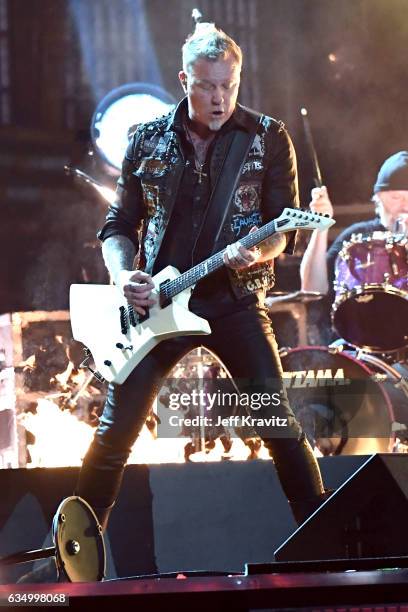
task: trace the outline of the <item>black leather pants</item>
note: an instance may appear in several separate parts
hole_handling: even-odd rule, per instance
[[[209,336],[186,336],[162,342],[149,353],[132,373],[123,385],[110,385],[104,410],[93,441],[84,459],[75,493],[86,499],[92,506],[101,507],[111,506],[118,496],[125,464],[154,399],[171,370],[186,353],[198,346],[204,346],[217,355],[229,371],[240,391],[249,392],[254,389],[269,393],[280,392],[280,406],[259,409],[255,416],[260,419],[274,415],[288,420],[287,426],[278,431],[264,428],[259,432],[273,459],[284,491],[289,501],[319,500],[324,491],[318,464],[289,406],[286,395],[281,386],[281,366],[277,347],[269,318],[263,309],[253,306],[228,316],[209,321],[212,331]]]

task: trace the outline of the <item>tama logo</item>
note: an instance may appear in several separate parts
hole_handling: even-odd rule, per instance
[[[285,388],[310,388],[343,385],[348,385],[351,383],[350,379],[345,378],[344,371],[342,368],[334,370],[330,369],[326,369],[295,371],[287,371],[283,373],[283,380]]]

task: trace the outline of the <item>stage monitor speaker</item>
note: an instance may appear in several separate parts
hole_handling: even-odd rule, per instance
[[[367,461],[308,518],[274,553],[276,561],[296,561],[326,559],[341,559],[408,555],[408,530],[406,526],[408,515],[408,454],[376,454],[369,457]]]

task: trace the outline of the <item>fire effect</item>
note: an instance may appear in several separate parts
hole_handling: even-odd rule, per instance
[[[40,399],[37,403],[36,414],[28,413],[21,415],[20,421],[28,431],[32,433],[35,438],[35,443],[27,445],[32,460],[26,466],[30,468],[39,467],[59,467],[80,465],[93,436],[93,428],[80,420],[68,411],[62,411],[51,399]]]
[[[17,313],[12,316],[14,329],[13,348],[16,377],[15,400],[19,437],[20,466],[29,468],[46,467],[80,466],[91,442],[103,408],[106,387],[94,378],[89,371],[80,367],[83,356],[82,345],[72,341],[68,313],[64,311],[49,312]],[[167,411],[169,406],[160,405],[161,391],[132,450],[128,464],[149,464],[231,460],[245,460],[249,458],[259,458],[270,459],[268,453],[259,440],[247,440],[245,444],[241,439],[224,434],[222,442],[219,438],[212,439],[207,431],[183,432],[171,438],[157,436],[157,423],[162,410]],[[210,367],[215,367],[214,357],[199,349],[183,359],[173,372],[171,378],[179,378],[182,385],[193,383],[207,375]],[[217,367],[218,375],[225,376],[221,369]]]
[[[27,445],[31,459],[26,468],[49,467],[80,466],[94,434],[94,427],[80,420],[67,410],[61,410],[58,405],[49,399],[40,399],[37,404],[36,414],[28,413],[21,415],[20,422],[35,438],[35,443]],[[174,439],[168,438],[155,438],[145,424],[133,448],[127,464],[144,464],[181,463],[185,461],[185,446],[192,441],[187,436]],[[231,460],[247,460],[249,451],[241,439],[233,439],[230,453],[226,456],[221,440],[217,439],[212,449],[207,451],[198,451],[190,456],[190,461],[196,462],[211,461],[219,461],[227,458]],[[268,454],[263,445],[257,454],[258,458],[269,459]]]

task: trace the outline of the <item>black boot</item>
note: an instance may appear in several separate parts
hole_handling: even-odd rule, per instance
[[[115,502],[112,503],[112,504],[106,507],[97,507],[91,506],[95,513],[98,519],[98,521],[102,529],[102,533],[105,533],[106,531],[110,515],[111,512],[115,504]]]
[[[299,526],[312,514],[317,510],[322,503],[328,499],[333,492],[333,490],[326,490],[322,494],[313,496],[313,497],[295,500],[288,500],[291,509],[296,522]]]
[[[110,504],[106,506],[98,506],[93,504],[91,497],[93,491],[91,491],[91,495],[87,496],[82,493],[77,485],[73,495],[80,497],[89,504],[96,515],[97,518],[102,530],[102,533],[105,533],[111,512],[116,502],[115,500]],[[98,503],[98,501],[95,502]]]
[[[328,496],[324,487],[318,463],[311,447],[303,432],[299,438],[278,438],[263,440],[273,459],[281,485],[289,503],[296,521],[299,525],[310,516]]]

